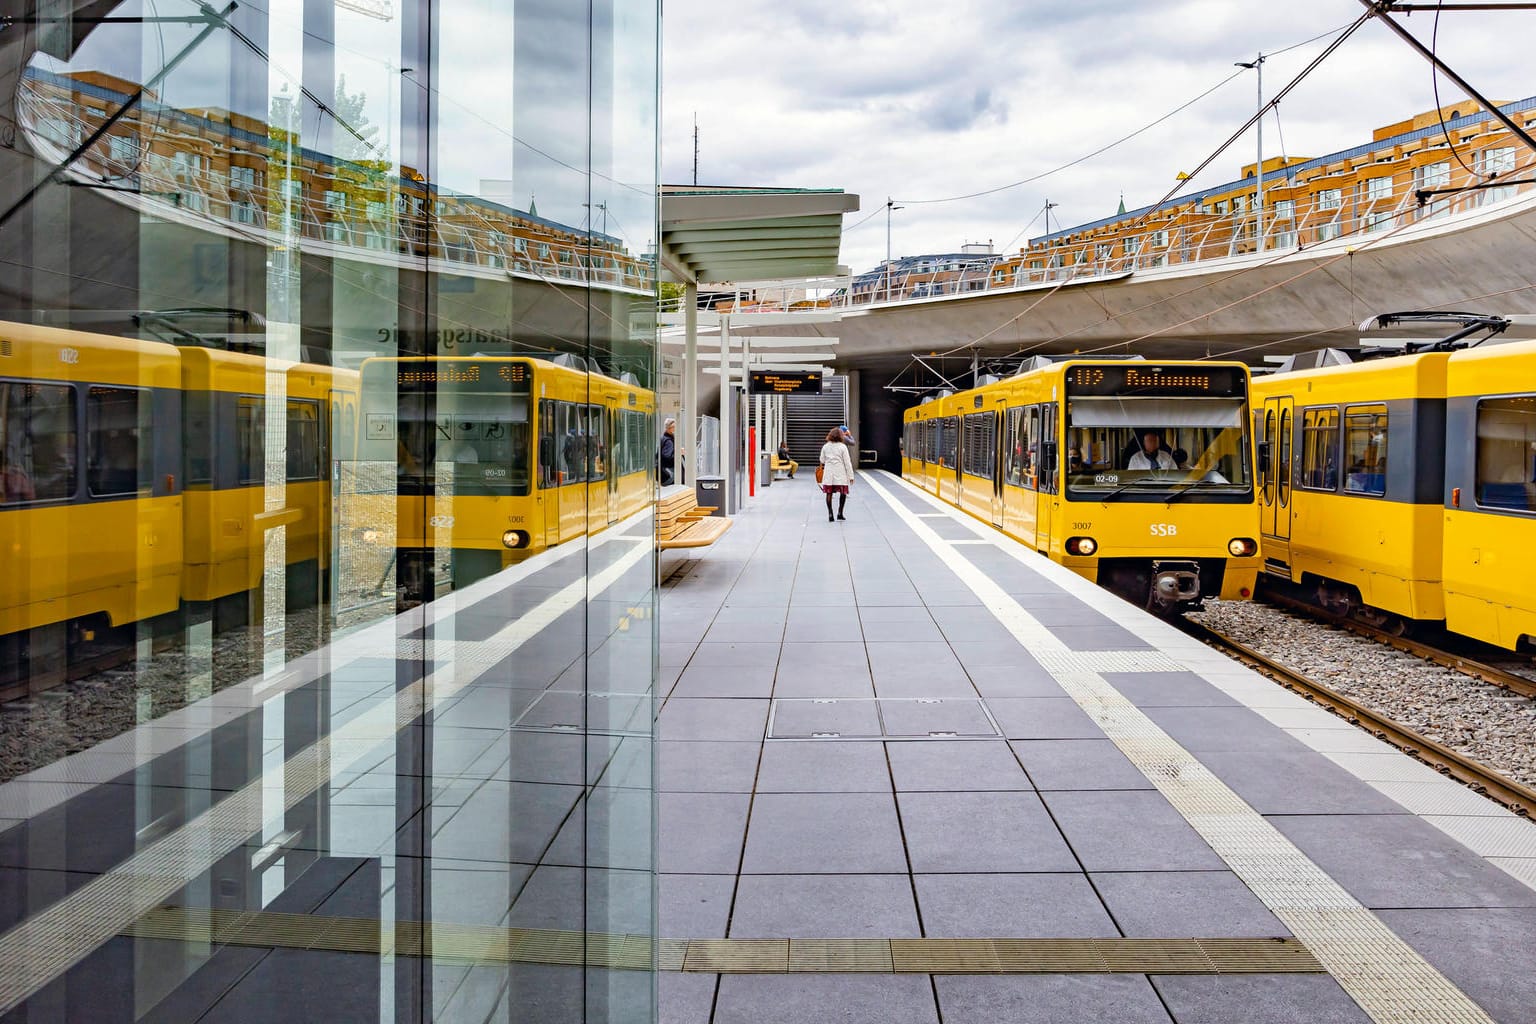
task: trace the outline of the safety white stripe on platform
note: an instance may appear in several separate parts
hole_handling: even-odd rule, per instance
[[[988,609],[1054,678],[1260,900],[1304,943],[1358,1005],[1379,1024],[1437,1021],[1446,1024],[1493,1024],[1492,1018],[1245,802],[1044,626],[980,569],[962,557],[915,514],[868,473],[866,482],[916,535],[959,576]],[[1051,567],[1086,584],[1082,578],[1042,558],[1039,566],[1022,562],[1080,597]],[[956,521],[971,518],[956,510]],[[1019,546],[998,532],[1000,541]]]
[[[11,1010],[258,833],[265,822],[264,797],[272,785],[267,772],[192,820],[0,936],[0,1015]],[[588,596],[605,592],[640,562],[654,554],[649,538],[635,544],[596,576],[578,578],[484,641],[433,642],[434,649],[450,647],[451,657],[437,669],[288,759],[282,768],[284,812],[329,783],[336,774],[358,766],[368,754],[418,718],[429,703],[435,705],[467,687],[565,613],[579,606]]]

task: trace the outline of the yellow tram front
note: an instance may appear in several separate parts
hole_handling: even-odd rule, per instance
[[[359,435],[359,488],[372,476],[375,490],[387,489],[387,476],[393,474],[397,580],[410,599],[425,599],[447,575],[456,587],[492,574],[543,549],[597,531],[644,507],[651,497],[650,459],[654,394],[633,382],[594,371],[576,357],[469,356],[365,360],[361,370],[362,407]]]
[[[1048,376],[1061,376],[1063,453],[1060,459],[1063,501],[1052,534],[1053,556],[1106,587],[1157,611],[1193,607],[1206,597],[1250,598],[1259,568],[1248,399],[1249,372],[1244,364],[1194,363],[1165,364],[1126,362],[1064,365]]]

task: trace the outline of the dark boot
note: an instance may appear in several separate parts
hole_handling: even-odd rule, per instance
[[[845,495],[840,495],[838,511],[836,518],[838,520],[845,520],[844,512],[847,496]]]

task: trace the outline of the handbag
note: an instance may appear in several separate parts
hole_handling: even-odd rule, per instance
[[[823,480],[825,465],[817,465],[815,472],[816,483],[821,484]]]

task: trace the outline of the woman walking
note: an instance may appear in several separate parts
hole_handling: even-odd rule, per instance
[[[829,521],[845,519],[844,512],[850,485],[853,479],[854,471],[851,457],[840,428],[833,428],[828,434],[820,455],[822,489],[825,494]],[[839,502],[835,518],[833,512],[833,494],[839,495]]]

